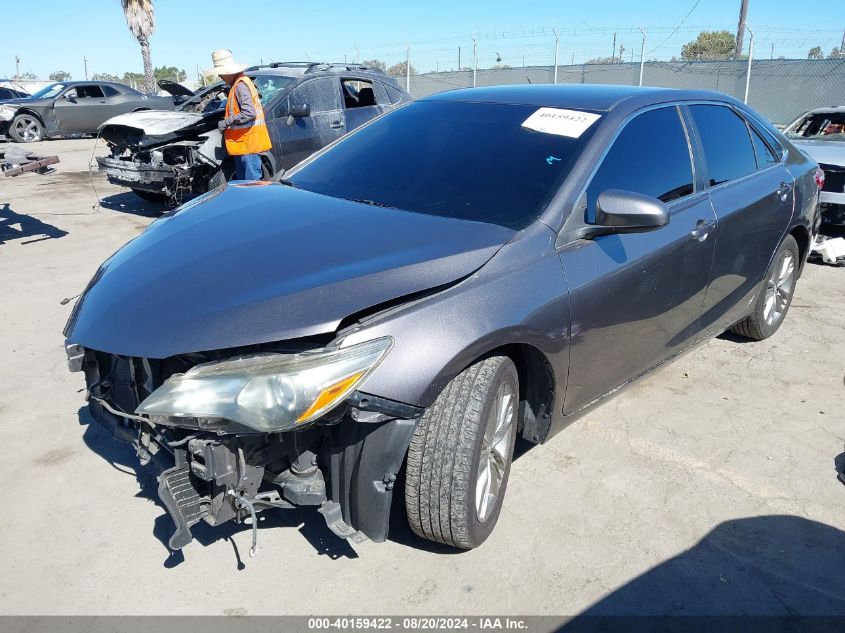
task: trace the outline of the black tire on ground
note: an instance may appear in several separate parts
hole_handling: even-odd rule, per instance
[[[8,130],[9,135],[15,142],[24,143],[38,141],[44,139],[44,128],[39,119],[33,115],[24,113],[14,117],[9,125]]]
[[[406,513],[412,530],[422,538],[465,549],[480,546],[492,531],[497,521],[506,489],[516,434],[519,394],[517,370],[512,361],[505,356],[493,356],[477,362],[466,369],[452,380],[422,417],[416,429],[408,451],[405,488]],[[496,415],[501,393],[506,393],[511,392],[512,420],[506,435],[507,445],[502,444],[500,460],[502,476],[497,495],[481,521],[476,505],[479,465],[481,459],[492,453],[486,449],[489,442],[484,438],[489,416]]]
[[[781,325],[791,304],[797,281],[800,258],[800,252],[796,241],[792,235],[787,235],[782,242],[767,273],[758,295],[754,302],[751,314],[731,327],[730,331],[738,335],[754,340],[763,340],[773,335]],[[767,320],[766,315],[767,299],[777,301],[777,295],[781,296],[781,310],[775,310],[775,317]],[[788,287],[778,286],[776,282],[783,276],[785,262],[792,262],[791,281]]]
[[[165,193],[145,191],[145,190],[132,188],[131,190],[138,196],[143,199],[147,201],[159,203],[163,203],[167,202],[168,198]]]

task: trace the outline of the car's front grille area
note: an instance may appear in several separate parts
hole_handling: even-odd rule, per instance
[[[822,164],[820,166],[825,174],[825,181],[821,191],[840,193],[845,193],[845,167]]]

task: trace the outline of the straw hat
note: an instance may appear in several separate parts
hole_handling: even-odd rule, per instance
[[[225,49],[217,49],[212,54],[213,69],[209,69],[208,74],[215,74],[219,76],[228,75],[234,75],[244,71],[248,65],[236,63],[233,59],[231,50]]]

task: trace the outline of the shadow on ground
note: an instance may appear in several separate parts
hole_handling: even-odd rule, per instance
[[[7,242],[20,240],[20,244],[28,244],[50,239],[57,239],[67,235],[65,231],[31,216],[19,214],[12,210],[9,202],[0,203],[0,246]]]
[[[720,524],[689,550],[664,562],[609,594],[561,629],[566,632],[600,630],[600,624],[613,623],[613,619],[624,615],[627,630],[732,630],[757,630],[765,621],[756,618],[780,618],[792,616],[836,616],[841,627],[845,609],[845,532],[834,527],[795,516],[770,515],[729,521]],[[790,630],[808,630],[799,624]],[[808,621],[809,630],[817,629]]]
[[[136,478],[140,488],[136,496],[153,502],[160,507],[163,513],[156,519],[152,531],[153,535],[161,542],[167,553],[164,567],[174,567],[185,561],[182,551],[171,551],[166,544],[176,528],[158,497],[156,473],[141,466],[132,446],[117,440],[94,420],[86,406],[78,411],[79,424],[87,427],[83,435],[85,444],[118,471]],[[274,528],[296,528],[319,554],[335,559],[342,557],[356,558],[357,554],[347,542],[335,536],[328,528],[323,517],[313,507],[293,510],[267,511],[259,514],[258,549],[260,557],[262,545],[262,532]],[[230,521],[214,528],[202,521],[191,528],[195,542],[187,547],[208,546],[220,540],[230,541],[233,549],[236,568],[240,570],[245,568],[241,553],[232,538],[236,533],[246,532],[247,543],[251,526]]]
[[[170,209],[167,204],[160,202],[149,201],[142,199],[134,193],[129,191],[100,198],[100,206],[103,208],[124,213],[147,217],[156,218],[169,211]]]

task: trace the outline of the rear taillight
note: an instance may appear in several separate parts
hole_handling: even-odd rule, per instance
[[[814,175],[814,179],[817,186],[821,191],[823,187],[825,180],[825,172],[820,168],[816,168]]]

